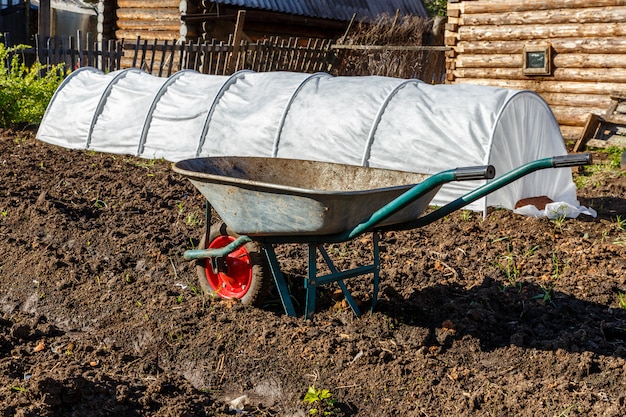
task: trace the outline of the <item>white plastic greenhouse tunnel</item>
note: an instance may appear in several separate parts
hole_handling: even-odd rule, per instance
[[[491,164],[499,175],[533,160],[567,153],[557,122],[549,107],[536,93],[473,85],[432,85],[419,81],[376,76],[335,77],[325,73],[310,74],[285,72],[258,73],[243,70],[230,76],[205,75],[191,70],[180,71],[167,78],[156,77],[135,68],[106,73],[85,66],[71,73],[57,89],[40,125],[37,139],[62,147],[177,161],[201,156],[256,156],[314,160],[433,174],[450,168]],[[517,201],[526,198],[544,196],[569,207],[568,216],[574,217],[580,212],[570,167],[535,172],[471,204],[468,208],[482,212],[488,207],[514,208]],[[485,181],[447,183],[431,203],[440,206],[482,185]]]

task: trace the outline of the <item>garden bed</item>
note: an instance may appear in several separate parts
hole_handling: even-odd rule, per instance
[[[581,203],[598,211],[598,218],[548,220],[523,217],[504,210],[491,211],[484,220],[478,213],[458,212],[428,226],[408,232],[392,232],[382,235],[381,298],[374,313],[355,318],[332,287],[321,294],[317,313],[311,321],[285,316],[275,293],[264,308],[257,309],[199,294],[194,265],[182,259],[182,252],[196,245],[204,227],[204,201],[195,188],[165,162],[59,148],[36,141],[32,132],[1,131],[0,136],[0,318],[0,415],[41,416],[140,416],[227,415],[240,411],[259,416],[307,416],[311,407],[302,401],[310,386],[328,390],[335,405],[326,409],[333,415],[358,416],[513,415],[520,416],[623,415],[626,398],[626,174],[603,164],[586,169],[586,175],[576,174]],[[306,273],[306,248],[287,244],[276,250],[284,271],[295,286]],[[332,245],[328,251],[341,268],[369,259],[371,240],[367,237],[348,244]],[[362,279],[348,283],[356,297],[367,307],[372,282]]]

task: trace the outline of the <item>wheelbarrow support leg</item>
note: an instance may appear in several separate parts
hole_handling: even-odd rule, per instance
[[[361,312],[355,301],[342,279],[338,279],[336,281],[353,312],[356,316],[360,316]],[[330,270],[332,274],[337,276],[340,275],[338,270],[333,263],[324,247],[320,246],[318,248]]]
[[[295,317],[296,313],[292,302],[289,290],[277,260],[275,252],[271,244],[264,244],[263,247],[269,266],[285,312],[289,317]]]
[[[373,258],[374,256],[373,265],[373,288],[372,299],[370,309],[370,313],[372,313],[374,309],[377,302],[377,298],[379,289],[380,269],[380,261],[379,238],[379,233],[377,232],[372,233],[373,247]]]
[[[315,311],[315,305],[318,282],[317,275],[317,266],[316,262],[317,256],[317,245],[313,244],[308,244],[308,277],[305,283],[306,296],[305,305],[305,317],[308,319],[312,319]]]

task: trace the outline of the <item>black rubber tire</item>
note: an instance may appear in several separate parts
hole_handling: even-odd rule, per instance
[[[205,293],[213,296],[217,296],[221,298],[234,298],[239,299],[242,304],[258,307],[262,307],[271,284],[271,274],[261,246],[258,242],[251,242],[241,247],[248,252],[249,265],[252,273],[249,285],[246,292],[240,296],[225,296],[221,294],[219,288],[213,288],[213,287],[207,276],[207,265],[210,269],[210,259],[199,259],[195,262],[200,286]],[[212,242],[221,236],[229,236],[236,239],[239,235],[233,232],[223,223],[218,223],[211,226],[208,238],[204,235],[199,242],[198,249],[206,249],[208,246],[207,242]]]

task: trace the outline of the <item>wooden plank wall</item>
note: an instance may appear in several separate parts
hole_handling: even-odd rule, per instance
[[[582,132],[589,113],[603,114],[610,103],[610,94],[614,91],[626,92],[626,0],[483,0],[448,0],[448,21],[445,34],[445,44],[454,48],[446,53],[447,83],[470,83],[536,91],[546,100],[557,118],[566,141],[577,139]],[[553,73],[545,76],[528,76],[523,73],[522,65],[524,44],[536,45],[548,43],[552,46]]]

